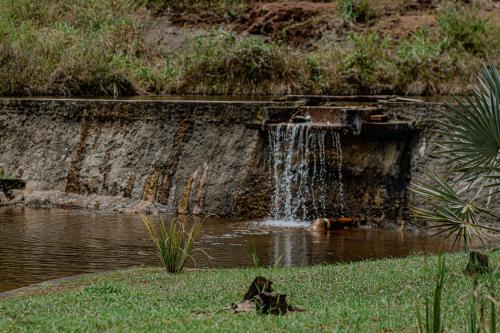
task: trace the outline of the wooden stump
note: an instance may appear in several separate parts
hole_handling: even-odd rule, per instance
[[[250,300],[261,293],[268,292],[266,293],[271,293],[272,291],[272,284],[273,282],[261,276],[259,276],[254,279],[243,299],[244,300]]]
[[[230,310],[236,314],[255,311],[260,314],[265,314],[282,315],[292,311],[303,311],[305,310],[288,305],[286,301],[286,295],[272,292],[272,282],[264,277],[258,276],[253,281],[244,297],[243,301],[239,303],[232,303],[230,306]]]
[[[280,315],[285,314],[289,311],[290,307],[286,301],[286,295],[282,294],[263,292],[255,297],[256,307],[257,312],[261,314],[267,314]]]

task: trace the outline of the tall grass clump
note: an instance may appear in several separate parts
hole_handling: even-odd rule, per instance
[[[253,267],[261,267],[262,264],[261,259],[258,255],[255,244],[252,244],[250,251],[248,255],[250,261]]]
[[[485,279],[480,280],[478,276],[474,276],[473,286],[472,290],[465,295],[470,299],[468,306],[467,316],[464,319],[467,330],[464,332],[475,333],[497,333],[497,322],[499,303],[497,299],[498,269],[490,272]],[[446,276],[448,272],[444,258],[441,254],[438,259],[437,275],[437,279],[432,298],[426,300],[425,309],[425,321],[418,310],[416,314],[420,333],[442,333],[448,331],[446,329],[444,314],[446,308],[443,304],[443,299],[446,295],[444,288]]]
[[[369,93],[382,93],[391,90],[396,80],[396,68],[394,63],[390,58],[386,50],[391,41],[387,38],[381,38],[376,32],[364,34],[352,34],[350,39],[351,43],[351,47],[347,47],[347,51],[343,53],[343,56],[341,69],[343,78],[350,87],[346,89],[354,92],[359,91]]]
[[[147,18],[147,13],[132,0],[101,1],[97,0],[48,0],[44,1],[26,0],[0,0],[0,88],[0,95],[121,95],[134,93],[135,89],[128,77],[129,66],[134,59],[139,48],[138,37]]]
[[[180,60],[183,71],[180,88],[183,92],[214,94],[242,94],[246,95],[259,94],[283,94],[298,90],[296,83],[300,82],[306,67],[303,58],[297,53],[285,47],[279,46],[266,41],[260,36],[238,37],[233,33],[217,30],[207,36],[199,37],[184,50]]]
[[[155,246],[158,255],[162,264],[169,273],[180,273],[189,259],[193,259],[191,255],[194,250],[195,242],[199,235],[201,227],[199,223],[193,222],[189,229],[187,225],[190,219],[189,217],[181,217],[173,219],[170,223],[166,223],[162,216],[157,224],[146,215],[142,214],[141,218]]]
[[[339,0],[338,4],[340,11],[341,18],[345,21],[366,22],[378,17],[395,13],[403,13],[411,2],[408,0]]]
[[[438,269],[437,280],[433,295],[432,302],[426,299],[425,312],[425,321],[422,321],[421,316],[419,312],[417,312],[417,316],[419,325],[419,333],[442,333],[444,328],[443,329],[442,306],[442,300],[445,276],[446,276],[446,267],[444,258],[441,255],[438,260]]]
[[[441,40],[444,46],[448,48],[461,48],[472,54],[476,54],[481,56],[496,55],[495,53],[499,50],[498,41],[500,38],[500,28],[490,22],[488,19],[480,17],[477,10],[470,6],[466,8],[457,4],[447,4],[438,10],[437,20],[442,36]]]

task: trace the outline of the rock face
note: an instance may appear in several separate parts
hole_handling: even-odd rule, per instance
[[[266,214],[266,182],[260,182],[260,192],[249,191],[248,187],[259,182],[259,178],[266,176],[266,168],[262,153],[264,149],[258,130],[247,128],[244,124],[254,122],[265,103],[185,102],[155,102],[71,100],[5,100],[0,100],[0,166],[7,173],[26,180],[27,191],[53,190],[71,194],[109,196],[156,202],[170,212],[228,215],[245,215],[262,216]],[[245,204],[250,194],[252,203],[251,210]]]
[[[13,177],[26,180],[26,191],[19,191],[7,204],[51,205],[120,211],[154,210],[156,204],[162,212],[186,214],[213,214],[229,217],[251,218],[268,216],[271,209],[274,185],[269,154],[270,145],[266,125],[291,119],[303,106],[313,118],[313,130],[325,130],[324,126],[314,127],[318,116],[323,123],[338,122],[343,152],[343,194],[347,216],[359,217],[369,225],[381,227],[411,226],[408,205],[419,201],[409,194],[408,187],[412,178],[421,176],[424,169],[436,169],[441,156],[433,154],[437,147],[431,143],[432,133],[427,130],[443,104],[371,99],[363,108],[343,108],[341,100],[335,100],[336,106],[315,106],[319,102],[314,100],[310,107],[299,101],[275,103],[265,102],[149,101],[113,100],[0,99],[0,168]],[[333,188],[326,198],[328,214],[334,214],[340,194]],[[371,122],[369,116],[381,110],[389,117],[388,123]],[[326,166],[327,174],[337,173],[337,165]],[[327,162],[335,152],[325,147],[325,157]]]

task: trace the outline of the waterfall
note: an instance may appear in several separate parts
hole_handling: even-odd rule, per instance
[[[333,145],[335,148],[337,167],[338,184],[339,204],[339,210],[341,217],[344,213],[344,208],[345,204],[343,184],[342,173],[342,165],[343,161],[342,148],[340,138],[340,133],[334,133],[333,138]]]
[[[311,131],[311,123],[302,124],[281,124],[269,128],[270,158],[272,165],[274,189],[271,212],[274,219],[296,220],[300,219],[304,220],[313,216],[317,217],[324,216],[327,212],[326,202],[329,190],[334,189],[337,182],[340,199],[339,206],[341,213],[344,209],[343,196],[342,173],[342,153],[339,133],[333,133],[333,143],[332,150],[335,151],[334,162],[336,166],[336,175],[328,172],[326,152],[326,136],[331,132],[323,131]]]

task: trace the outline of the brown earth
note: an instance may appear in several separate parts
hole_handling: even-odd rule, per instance
[[[298,49],[310,49],[323,37],[328,36],[330,40],[343,40],[352,31],[376,31],[382,36],[390,36],[397,39],[404,37],[422,28],[436,26],[436,0],[412,0],[403,11],[394,4],[388,3],[385,11],[381,12],[379,17],[372,19],[367,22],[358,22],[351,24],[343,22],[336,3],[326,3],[306,1],[290,1],[260,2],[249,4],[238,12],[230,13],[222,13],[212,10],[204,10],[189,8],[178,9],[160,14],[168,17],[168,21],[159,16],[162,24],[154,23],[150,31],[160,37],[165,30],[166,39],[171,40],[166,44],[178,46],[183,35],[182,31],[186,31],[188,35],[195,31],[209,30],[214,27],[222,27],[242,35],[252,34],[262,36],[275,42],[279,42]],[[500,24],[500,12],[498,3],[489,3],[482,6],[479,12],[480,16],[488,19],[495,24]]]
[[[423,28],[429,28],[436,25],[436,15],[431,12],[422,13],[416,12],[412,12],[401,16],[397,15],[384,17],[377,21],[369,30],[381,33],[384,36],[390,36],[396,39],[407,36],[416,31]]]
[[[329,30],[333,27],[333,23],[332,16],[336,17],[337,7],[335,3],[288,2],[281,2],[277,3],[263,3],[257,4],[251,8],[238,20],[232,26],[233,30],[239,33],[247,34],[262,35],[276,41],[280,41],[297,48],[310,46],[321,37],[324,31]]]

